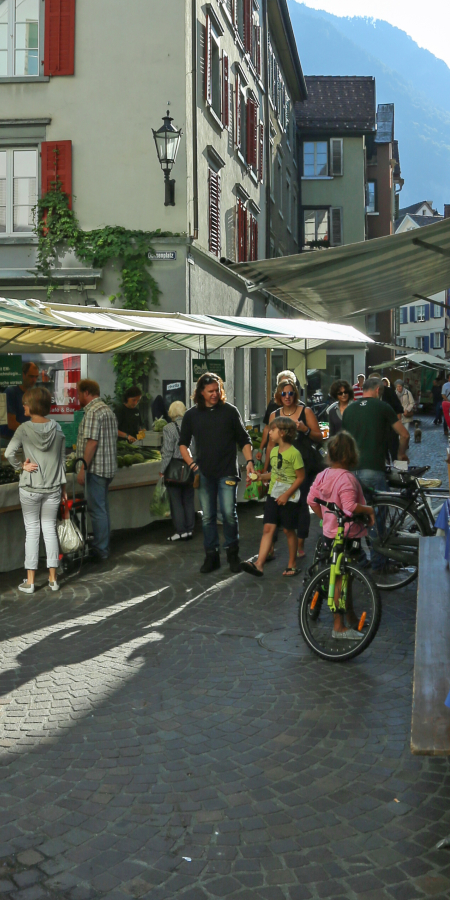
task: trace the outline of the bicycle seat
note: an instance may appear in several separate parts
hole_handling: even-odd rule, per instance
[[[415,467],[417,466],[410,466],[408,470],[401,470],[394,468],[387,469],[386,476],[389,484],[398,486],[399,485],[408,485],[420,477],[429,470],[430,466]]]

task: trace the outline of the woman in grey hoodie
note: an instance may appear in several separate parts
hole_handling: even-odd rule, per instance
[[[22,592],[32,594],[35,589],[35,573],[38,568],[40,529],[41,524],[46,548],[50,588],[55,591],[59,589],[56,572],[59,562],[59,547],[56,526],[57,515],[62,496],[66,499],[65,448],[65,438],[58,424],[47,417],[51,406],[51,395],[45,387],[35,387],[25,392],[23,399],[25,413],[31,420],[19,425],[4,454],[15,469],[22,468],[19,486],[19,492],[26,532],[25,551],[25,566],[28,578],[18,587]]]

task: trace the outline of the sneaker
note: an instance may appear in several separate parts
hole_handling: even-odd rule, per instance
[[[193,532],[187,532],[181,534],[181,539],[184,540],[189,540],[193,538]]]
[[[167,541],[170,542],[174,542],[182,539],[182,535],[175,533],[175,534],[167,538]]]
[[[54,591],[58,591],[60,588],[60,584],[56,581],[51,581],[49,578],[48,584],[51,590]]]
[[[365,636],[362,633],[353,629],[348,629],[345,631],[341,632],[333,630],[332,633],[332,638],[342,640],[360,640]]]
[[[21,592],[29,594],[33,594],[35,590],[35,585],[30,583],[25,579],[18,587],[18,588]]]

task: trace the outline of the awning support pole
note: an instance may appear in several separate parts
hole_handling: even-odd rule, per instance
[[[430,250],[446,257],[450,257],[450,250],[446,249],[422,240],[418,238],[413,238],[412,241],[413,244],[424,248],[425,249]]]
[[[206,364],[208,362],[207,343],[207,337],[208,336],[204,335],[204,355]]]
[[[419,299],[424,300],[432,304],[436,305],[445,310],[447,310],[447,311],[450,316],[450,307],[448,304],[437,301],[419,294],[415,294],[412,296]]]

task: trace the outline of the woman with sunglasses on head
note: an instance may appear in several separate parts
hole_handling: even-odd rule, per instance
[[[322,434],[316,417],[312,410],[301,402],[296,384],[291,380],[285,379],[279,383],[275,395],[275,401],[280,404],[281,409],[271,414],[269,424],[277,416],[286,416],[296,425],[297,435],[294,446],[298,449],[303,458],[305,470],[305,477],[301,485],[297,530],[298,542],[298,557],[305,557],[304,544],[309,533],[310,521],[309,509],[306,500],[309,489],[315,477],[323,467],[320,455],[317,451],[316,446],[322,444]],[[274,445],[269,436],[264,471],[268,470],[270,455]]]
[[[329,435],[330,438],[336,435],[342,428],[342,417],[344,412],[347,407],[354,399],[354,393],[352,388],[346,380],[336,380],[331,386],[329,392],[335,402],[328,407]]]

